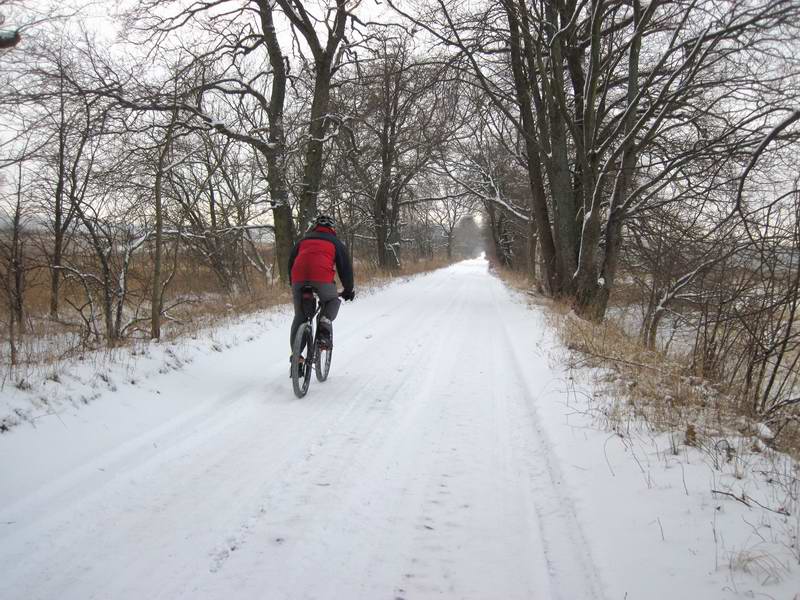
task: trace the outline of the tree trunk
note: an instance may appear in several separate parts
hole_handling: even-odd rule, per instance
[[[299,231],[303,232],[307,230],[318,211],[317,201],[322,179],[324,142],[329,120],[327,116],[329,107],[331,74],[330,69],[330,59],[326,55],[325,60],[316,62],[316,74],[309,129],[309,140],[306,152],[303,186],[303,192],[300,200]]]
[[[63,257],[63,235],[57,229],[54,238],[54,250],[51,261],[50,272],[50,301],[49,314],[51,319],[57,320],[59,317],[59,300],[61,280],[61,268]]]
[[[393,262],[389,265],[391,270],[395,270],[400,269],[402,262],[402,233],[400,230],[401,225],[400,220],[400,198],[399,196],[400,188],[397,186],[391,195],[391,207],[389,211],[388,234],[389,253]]]
[[[665,314],[665,310],[661,307],[658,307],[654,312],[652,317],[649,322],[646,337],[646,348],[650,350],[656,350],[658,329],[662,318]]]
[[[59,141],[57,161],[57,177],[54,196],[54,202],[53,253],[50,266],[50,302],[49,313],[51,318],[55,320],[59,319],[59,301],[64,234],[64,217],[63,213],[64,203],[65,175],[66,145],[66,126],[64,84],[64,80],[62,77],[60,81],[59,128]]]
[[[103,295],[103,299],[104,319],[107,343],[109,347],[114,347],[116,340],[114,321],[114,311],[112,290],[108,265],[104,263],[103,268],[103,280],[104,284]]]
[[[294,233],[291,210],[286,199],[283,204],[276,206],[273,210],[273,215],[275,230],[275,245],[276,259],[278,263],[278,273],[281,281],[288,285],[290,278],[288,266],[291,252],[294,242]]]
[[[625,142],[623,148],[621,163],[609,204],[607,221],[603,237],[604,253],[601,267],[598,274],[594,259],[582,264],[579,276],[579,286],[576,292],[576,310],[578,314],[594,321],[602,321],[605,315],[611,290],[614,284],[619,257],[621,251],[624,204],[633,181],[633,174],[637,159],[636,141],[632,133],[635,127],[639,92],[639,59],[641,44],[641,8],[639,0],[633,0],[634,22],[637,33],[631,42],[628,60],[627,114],[625,120]],[[594,249],[600,240],[599,223],[593,224],[592,228],[587,230],[582,241],[583,246],[594,255]],[[599,217],[594,209],[590,215],[593,220]]]
[[[12,300],[12,313],[16,318],[19,333],[25,333],[26,329],[24,309],[25,275],[25,271],[22,235],[22,182],[23,174],[21,162],[19,168],[17,195],[12,224],[12,236],[10,268],[13,281],[9,294]]]
[[[13,296],[14,300],[13,307],[13,311],[15,314],[18,325],[18,329],[20,333],[25,333],[27,330],[25,319],[24,298],[25,276],[24,271],[24,267],[22,263],[21,251],[15,260],[13,275],[14,277],[14,291]]]
[[[9,318],[8,330],[10,353],[10,362],[12,366],[17,364],[17,332],[22,330],[24,316],[21,301],[21,287],[23,280],[20,273],[22,267],[20,245],[20,222],[21,200],[19,195],[12,222],[12,235],[11,244],[8,249],[5,279],[3,286],[8,300]],[[17,193],[22,193],[20,188]]]
[[[344,39],[347,20],[349,12],[347,0],[336,0],[336,9],[330,8],[324,19],[328,35],[326,43],[322,45],[316,26],[310,21],[300,0],[277,0],[285,15],[294,27],[305,39],[314,56],[315,81],[309,129],[309,139],[306,151],[303,191],[301,195],[299,224],[300,232],[306,231],[317,209],[317,198],[321,182],[324,139],[329,120],[328,115],[331,79],[334,61],[340,42]],[[334,21],[332,25],[326,19],[334,12]],[[270,50],[270,57],[274,71],[273,52]],[[273,27],[273,37],[277,43]],[[260,5],[266,0],[259,0]]]
[[[8,327],[9,335],[10,361],[10,366],[16,366],[18,361],[17,356],[16,333],[16,317],[14,312],[12,309],[9,320],[9,329]]]
[[[389,199],[389,191],[391,167],[387,151],[384,151],[382,158],[382,173],[374,199],[373,214],[376,242],[376,255],[378,267],[383,270],[391,269],[388,247],[390,232],[388,209]]]
[[[564,286],[564,274],[552,230],[542,176],[540,158],[540,148],[537,137],[530,87],[524,64],[524,56],[521,39],[520,18],[515,3],[511,0],[506,0],[504,4],[510,29],[510,44],[512,71],[514,79],[517,102],[520,112],[527,157],[528,176],[531,193],[532,213],[541,247],[543,268],[548,283],[547,287],[553,295],[560,295]],[[524,17],[524,2],[520,6]]]
[[[617,266],[622,243],[622,221],[618,213],[612,210],[608,221],[604,238],[606,246],[604,263],[598,279],[587,283],[576,291],[576,299],[575,306],[577,314],[592,321],[600,322],[604,319],[607,308],[611,290],[614,284]]]
[[[528,278],[531,283],[537,282],[537,251],[538,239],[536,223],[534,217],[529,221],[528,242]]]
[[[376,239],[376,255],[378,267],[382,270],[386,270],[389,268],[389,264],[387,251],[388,235],[385,219],[380,222],[376,223],[375,231]]]
[[[285,177],[284,164],[286,151],[284,121],[284,105],[287,79],[286,64],[277,36],[273,16],[273,3],[269,0],[257,0],[261,20],[262,32],[268,52],[272,74],[272,84],[268,111],[270,147],[261,149],[267,161],[267,176],[271,199],[275,237],[275,253],[279,276],[281,281],[288,285],[289,281],[288,261],[294,242],[294,228]]]
[[[160,340],[161,330],[161,314],[163,306],[162,271],[163,223],[162,194],[162,189],[164,170],[165,165],[171,146],[173,129],[177,118],[177,111],[173,111],[172,119],[166,133],[164,144],[159,154],[155,182],[155,240],[151,303],[151,339]]]
[[[50,305],[49,310],[50,318],[56,320],[59,318],[59,301],[61,277],[61,270],[63,255],[63,243],[64,239],[63,222],[63,174],[60,174],[56,185],[54,213],[53,252],[51,259],[50,270]]]

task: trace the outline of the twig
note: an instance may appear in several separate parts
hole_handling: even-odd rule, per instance
[[[734,494],[728,492],[712,489],[712,494],[718,494],[727,496],[732,498],[742,503],[751,509],[751,505],[747,502],[747,498],[743,495],[742,497],[737,496]]]
[[[587,354],[593,357],[638,367],[651,370],[663,374],[665,374],[663,370],[653,366],[624,359],[601,354],[584,349],[576,349],[583,354]]]
[[[606,449],[607,444],[610,439],[617,436],[616,432],[615,434],[607,438],[604,444],[604,454],[607,465],[612,475],[612,477],[615,477],[615,473],[609,461]]]
[[[689,493],[685,477],[685,470],[683,465],[681,461],[679,460],[677,461],[681,469],[682,473],[682,480],[684,489],[687,496],[689,496]]]
[[[712,489],[712,493],[728,496],[742,503],[752,509],[752,505],[748,502],[751,501],[761,508],[783,516],[790,516],[790,513],[786,509],[782,508],[774,509],[764,505],[755,499],[744,494],[740,497],[728,492]]]
[[[762,504],[758,501],[752,497],[748,497],[749,501],[750,500],[763,509],[767,510],[774,513],[784,516],[790,516],[790,513],[784,508],[773,509]]]

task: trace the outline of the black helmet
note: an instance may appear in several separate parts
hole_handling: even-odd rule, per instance
[[[336,222],[334,218],[330,216],[324,214],[320,214],[316,216],[312,227],[317,227],[319,226],[334,229],[336,228]]]

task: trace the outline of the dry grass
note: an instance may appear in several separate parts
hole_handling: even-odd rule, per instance
[[[728,558],[728,568],[733,572],[737,571],[751,575],[760,581],[762,585],[773,585],[782,581],[791,573],[790,569],[777,558],[769,553],[758,549],[746,550],[730,551]]]
[[[499,275],[506,283],[515,288],[526,293],[534,293],[535,285],[536,285],[526,273],[519,271],[499,267],[493,263],[490,267],[491,270]]]
[[[252,268],[247,274],[249,286],[237,293],[225,293],[213,271],[187,255],[182,255],[168,290],[164,305],[170,308],[162,326],[162,337],[168,340],[196,334],[201,330],[216,327],[228,318],[245,315],[291,302],[291,294],[288,286],[266,280]],[[20,368],[26,372],[51,369],[65,358],[101,346],[102,340],[90,340],[88,347],[81,335],[82,325],[80,317],[68,303],[83,304],[83,290],[75,281],[62,281],[61,321],[49,319],[50,287],[49,271],[43,267],[28,272],[25,300],[27,332],[19,338]],[[140,305],[131,304],[125,307],[128,317],[137,313],[143,320],[128,331],[125,339],[117,345],[124,345],[149,337],[149,315],[148,290],[151,265],[148,255],[143,255],[133,264],[129,275],[130,299],[141,298]],[[387,273],[368,262],[356,261],[355,268],[357,289],[381,286],[392,280],[438,269],[449,264],[444,260],[438,259],[405,264],[402,269]],[[7,331],[4,326],[0,331],[0,369],[8,368],[8,346]],[[8,323],[8,306],[0,302],[0,322]],[[266,251],[263,258],[268,265],[272,259]]]
[[[563,309],[554,313],[553,321],[561,338],[569,349],[573,351],[573,365],[577,367],[588,366],[596,369],[601,382],[637,417],[642,418],[659,430],[684,431],[686,440],[696,446],[698,435],[709,433],[701,430],[712,428],[712,433],[717,434],[733,425],[738,417],[736,411],[727,411],[729,402],[725,391],[714,387],[710,382],[690,375],[688,364],[682,357],[647,350],[638,339],[631,337],[620,327],[612,322],[592,323],[579,318],[573,312]]]
[[[743,440],[751,440],[759,434],[747,407],[735,401],[737,390],[726,388],[710,380],[695,376],[691,368],[691,357],[674,351],[669,353],[648,350],[637,337],[631,335],[611,319],[596,323],[579,318],[566,303],[547,300],[531,291],[532,286],[524,274],[501,270],[498,274],[510,285],[531,295],[531,301],[545,306],[549,319],[566,347],[571,351],[571,367],[592,369],[596,385],[610,403],[601,407],[599,415],[610,429],[617,431],[629,428],[633,422],[642,422],[655,431],[673,433],[678,444],[703,447],[722,437],[739,437]],[[782,435],[776,449],[787,452],[795,458],[800,458],[800,435],[793,431]],[[773,445],[773,440],[763,440],[767,445]]]

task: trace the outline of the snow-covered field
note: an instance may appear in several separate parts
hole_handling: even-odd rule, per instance
[[[797,478],[796,464],[755,452],[744,471],[741,458],[713,461],[708,453],[676,444],[669,436],[646,435],[635,427],[621,435],[599,429],[591,408],[603,402],[564,370],[565,355],[541,312],[488,273],[486,261],[474,260],[387,287],[343,307],[337,320],[333,368],[327,383],[314,383],[304,400],[294,398],[288,376],[288,312],[284,309],[247,318],[211,335],[172,345],[151,345],[96,374],[93,365],[80,365],[23,391],[7,384],[0,394],[0,418],[17,409],[19,424],[0,436],[0,599],[381,599],[643,599],[800,598],[799,516],[777,514],[789,506],[787,487],[768,483]],[[749,506],[713,489],[751,500]]]

